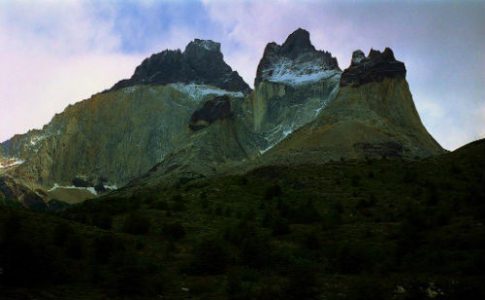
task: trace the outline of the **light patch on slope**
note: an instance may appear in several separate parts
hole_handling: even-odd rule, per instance
[[[35,135],[31,136],[29,145],[31,149],[32,149],[37,153],[39,149],[40,143],[48,137],[49,136],[41,134],[39,135]]]
[[[285,138],[293,132],[293,130],[294,129],[290,128],[283,131],[283,137]]]
[[[113,190],[117,190],[118,188],[116,184],[110,185],[108,185],[104,184],[104,188],[106,189]]]
[[[199,101],[208,95],[221,96],[226,95],[238,98],[243,98],[244,94],[241,92],[234,92],[225,90],[215,87],[207,85],[191,83],[190,84],[178,83],[173,83],[175,84],[170,84],[170,86],[183,93],[191,97],[194,101]]]
[[[268,146],[267,148],[260,150],[259,151],[260,155],[261,155],[268,151],[275,146],[273,145]]]
[[[295,62],[286,58],[282,58],[278,63],[276,63],[270,68],[263,70],[263,79],[272,82],[285,84],[294,86],[310,84],[316,82],[341,74],[341,71],[333,69],[328,69],[324,66],[320,65],[316,62],[310,61],[311,62],[299,63]]]
[[[209,51],[217,51],[219,46],[219,44],[215,42],[208,40],[196,40],[195,43],[200,46]]]
[[[93,195],[97,195],[97,193],[94,187],[85,187],[67,186],[60,186],[56,182],[52,188],[47,191],[50,192],[51,192],[58,189],[73,189],[82,190],[86,190],[93,194]]]
[[[132,94],[133,93],[137,90],[139,86],[133,85],[135,86],[129,86],[122,89],[121,88],[121,93],[125,94],[126,95]]]
[[[11,167],[19,165],[24,163],[26,161],[16,158],[8,158],[10,159],[5,159],[1,161],[0,162],[0,169],[10,168]]]

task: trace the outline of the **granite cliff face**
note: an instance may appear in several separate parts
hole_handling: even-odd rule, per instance
[[[249,89],[247,84],[223,62],[219,44],[211,41],[196,40],[189,44],[184,52],[176,51],[165,51],[146,60],[139,66],[130,80],[119,83],[110,91],[97,94],[88,99],[69,106],[41,130],[34,130],[22,135],[18,135],[0,145],[0,153],[2,158],[2,167],[13,165],[9,172],[33,189],[58,191],[69,187],[90,188],[94,195],[106,190],[118,187],[143,174],[175,150],[187,144],[196,127],[201,128],[221,118],[229,117],[230,102],[236,99],[240,103]],[[80,179],[88,183],[87,186],[76,186]],[[81,198],[86,199],[88,195],[84,194]],[[94,186],[100,187],[96,192]]]
[[[271,42],[266,46],[263,57],[258,66],[254,92],[250,95],[245,103],[247,113],[245,118],[248,125],[258,137],[259,151],[263,153],[275,145],[301,126],[315,119],[320,112],[333,100],[338,91],[341,72],[336,59],[328,52],[316,50],[311,43],[309,34],[306,30],[298,29],[290,35],[281,46]]]
[[[408,85],[405,79],[406,70],[402,62],[396,61],[391,50],[387,48],[383,53],[371,49],[368,57],[363,56],[362,51],[356,51],[353,56],[351,66],[342,73],[338,95],[322,112],[317,119],[303,127],[277,146],[264,157],[265,163],[274,163],[278,161],[284,161],[292,163],[312,163],[343,159],[409,158],[410,159],[426,157],[445,152],[425,129],[416,110]]]

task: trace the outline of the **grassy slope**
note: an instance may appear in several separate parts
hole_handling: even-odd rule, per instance
[[[116,194],[73,207],[57,216],[12,209],[0,209],[0,222],[3,226],[1,241],[3,293],[12,295],[12,300],[24,295],[41,298],[101,299],[105,297],[152,298],[157,295],[164,295],[166,299],[191,297],[199,299],[311,299],[326,295],[326,299],[425,299],[433,293],[444,299],[479,299],[484,297],[485,237],[485,141],[480,141],[448,154],[421,161],[380,160],[363,162],[349,161],[291,167],[267,167],[253,171],[245,175],[194,181],[169,188],[140,189],[131,196],[122,198]],[[22,265],[28,265],[39,271],[22,271]]]

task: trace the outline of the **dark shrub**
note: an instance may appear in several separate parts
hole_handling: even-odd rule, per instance
[[[176,212],[181,212],[186,210],[185,202],[182,196],[178,194],[173,197],[172,196],[172,200],[171,209]]]
[[[162,201],[158,201],[152,204],[152,206],[154,209],[163,210],[168,210],[169,208],[168,202],[160,200]]]
[[[137,213],[132,213],[126,217],[122,230],[126,233],[138,235],[142,235],[148,233],[150,229],[151,224],[149,220],[143,216]]]
[[[94,214],[92,218],[92,225],[104,229],[111,229],[112,225],[112,217],[110,214],[106,213],[96,213],[98,214]]]
[[[290,233],[290,229],[288,220],[284,218],[278,216],[274,218],[271,225],[272,233],[272,234],[276,236],[281,235],[285,235]]]
[[[118,244],[114,237],[110,235],[103,235],[95,238],[92,245],[93,251],[93,257],[96,263],[104,264],[107,263],[112,254],[114,253]]]
[[[297,300],[302,299],[318,299],[318,285],[316,275],[316,268],[309,262],[297,261],[290,266],[288,274],[288,283],[285,290],[286,299],[293,299]]]
[[[72,179],[72,184],[77,187],[88,187],[92,186],[92,184],[86,180],[78,177],[76,177]]]
[[[194,256],[190,266],[190,270],[192,274],[197,275],[214,275],[223,273],[226,269],[229,262],[229,253],[226,245],[224,241],[220,239],[216,238],[206,238],[199,242],[196,246],[194,250]]]
[[[352,186],[356,187],[359,186],[360,186],[360,176],[356,175],[353,175],[351,179],[351,182]]]
[[[162,231],[163,234],[169,239],[175,241],[180,239],[184,237],[186,233],[183,225],[177,222],[175,223],[167,224],[163,226]]]
[[[83,258],[84,252],[84,245],[80,236],[73,234],[74,235],[70,235],[65,246],[65,252],[68,258],[75,259],[77,260]]]
[[[103,183],[97,183],[94,187],[95,191],[98,193],[102,193],[106,192],[106,188],[105,188]]]
[[[53,234],[53,241],[54,245],[59,246],[64,246],[67,241],[69,237],[69,236],[73,234],[73,231],[70,225],[66,223],[60,223],[55,226]]]
[[[281,187],[277,184],[274,184],[266,189],[264,197],[265,200],[270,200],[274,198],[279,197],[282,195],[282,191]]]
[[[382,278],[369,278],[365,276],[357,278],[356,282],[352,282],[352,283],[348,288],[346,293],[344,299],[353,300],[366,300],[370,299],[377,300],[386,300],[392,298],[392,290],[385,286],[382,282]]]
[[[315,206],[313,200],[308,200],[302,203],[295,207],[290,209],[288,217],[291,223],[309,224],[316,222],[321,221],[322,218],[319,212]]]

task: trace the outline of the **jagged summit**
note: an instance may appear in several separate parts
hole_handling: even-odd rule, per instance
[[[186,46],[186,50],[188,48],[199,48],[204,49],[208,51],[211,51],[220,52],[221,44],[217,42],[211,41],[213,40],[209,40],[193,39],[195,40],[191,42]]]
[[[97,195],[96,187],[101,187],[100,191],[124,185],[140,176],[149,176],[154,183],[158,181],[198,178],[231,172],[232,168],[253,167],[259,164],[302,163],[310,164],[340,159],[358,159],[388,157],[413,158],[439,154],[444,151],[425,129],[415,108],[407,82],[405,64],[396,60],[391,49],[387,48],[382,52],[372,49],[367,56],[360,50],[353,52],[351,64],[342,74],[334,57],[328,52],[315,49],[306,30],[298,29],[289,35],[283,44],[269,43],[259,64],[254,92],[224,61],[220,43],[208,40],[195,39],[182,50],[165,50],[146,59],[138,66],[130,79],[120,81],[110,90],[68,107],[41,130],[31,131],[0,144],[0,173],[5,172],[34,190],[41,189],[44,200],[80,201]],[[156,165],[156,172],[145,173]],[[80,178],[83,186],[76,186]]]
[[[405,78],[406,74],[406,69],[404,63],[396,60],[393,52],[390,48],[386,48],[382,53],[377,50],[371,49],[367,57],[364,54],[361,50],[354,51],[352,57],[350,66],[342,74],[340,85],[343,86],[357,86],[368,83],[381,81],[385,78]]]
[[[263,57],[260,62],[257,69],[257,75],[255,81],[255,87],[262,81],[267,81],[281,83],[289,85],[301,85],[314,82],[323,79],[340,74],[340,70],[338,66],[337,59],[328,52],[316,50],[310,40],[310,36],[309,32],[303,29],[299,28],[291,34],[281,46],[273,42],[268,44],[264,51]]]
[[[207,84],[231,91],[239,91],[245,93],[249,93],[251,89],[244,81],[237,72],[232,70],[231,67],[224,62],[223,55],[220,50],[220,43],[209,40],[196,39],[187,45],[184,51],[176,50],[165,50],[160,53],[154,54],[145,60],[136,69],[133,75],[130,79],[123,80],[114,85],[111,91],[130,86],[144,84],[194,83],[199,84]]]
[[[295,58],[299,55],[304,52],[312,52],[316,51],[315,47],[311,44],[310,37],[310,33],[303,29],[299,28],[288,36],[286,40],[281,47],[281,53],[287,54],[289,57]]]

